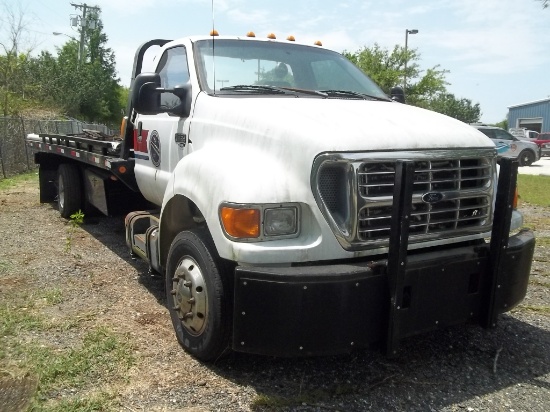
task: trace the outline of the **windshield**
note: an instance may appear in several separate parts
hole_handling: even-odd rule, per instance
[[[387,100],[387,96],[374,82],[342,55],[325,49],[288,43],[231,39],[199,40],[195,45],[201,88],[211,94],[281,94],[281,90],[293,92],[301,92],[310,96],[348,98],[366,97]]]

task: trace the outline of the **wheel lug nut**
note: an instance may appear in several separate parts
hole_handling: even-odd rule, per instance
[[[195,302],[195,298],[191,297],[193,298],[188,299],[187,303],[188,302],[190,304],[194,304]]]

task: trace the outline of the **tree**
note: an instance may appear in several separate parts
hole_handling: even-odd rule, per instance
[[[24,69],[28,59],[28,54],[31,50],[30,46],[23,55],[20,52],[27,30],[28,22],[22,10],[15,10],[9,5],[3,2],[2,7],[2,17],[0,20],[0,51],[3,55],[0,55],[0,105],[2,113],[5,116],[17,113],[24,104],[25,92],[27,85]]]
[[[376,42],[373,47],[369,48],[365,46],[354,53],[344,51],[343,55],[357,66],[377,83],[385,93],[389,94],[392,87],[403,84],[405,72],[405,62],[407,62],[406,73],[408,81],[406,93],[407,101],[411,104],[416,105],[429,100],[438,94],[445,91],[447,83],[445,77],[447,70],[443,70],[436,66],[427,70],[423,75],[417,62],[420,57],[415,49],[409,49],[405,51],[404,47],[396,45],[392,51],[381,48]]]
[[[118,123],[122,108],[126,106],[119,100],[120,88],[116,74],[114,52],[106,46],[107,40],[99,14],[100,10],[95,8],[87,13],[86,18],[82,25],[84,44],[82,56],[79,55],[80,43],[77,39],[68,40],[58,51],[56,57],[44,52],[32,61],[32,70],[38,83],[37,94],[42,101],[56,106],[64,113],[70,117],[81,118],[95,122]]]
[[[509,120],[505,119],[500,122],[495,123],[494,126],[499,127],[505,130],[508,130],[508,121]]]
[[[481,113],[479,103],[473,104],[471,100],[465,98],[457,99],[452,93],[441,93],[428,101],[425,108],[444,114],[462,121],[466,123],[475,123],[480,121]]]
[[[407,62],[406,69],[407,83],[405,92],[408,104],[421,107],[445,114],[468,123],[478,122],[482,112],[478,103],[472,104],[471,100],[463,98],[457,99],[454,95],[447,92],[446,88],[448,84],[445,77],[448,72],[437,65],[422,72],[418,61],[420,57],[415,49],[405,51],[403,47],[397,45],[391,50],[382,48],[377,44],[370,48],[364,47],[354,53],[344,51],[343,55],[357,66],[377,83],[385,93],[390,94],[391,88],[402,83],[405,75],[405,62]]]

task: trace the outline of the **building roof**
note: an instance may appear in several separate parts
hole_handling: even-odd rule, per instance
[[[550,97],[548,98],[542,99],[525,103],[508,106],[508,109],[513,108],[530,105],[533,104],[546,102],[550,102]]]

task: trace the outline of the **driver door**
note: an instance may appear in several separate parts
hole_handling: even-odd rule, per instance
[[[187,153],[188,146],[185,136],[188,136],[189,128],[189,123],[188,119],[164,112],[156,115],[143,115],[139,117],[142,131],[141,136],[137,136],[135,144],[136,152],[136,175],[140,189],[147,199],[158,205],[162,203],[168,181],[176,165]],[[165,50],[160,59],[155,72],[160,75],[162,88],[172,88],[177,85],[186,84],[189,80],[189,71],[186,50],[184,46],[178,46]],[[180,99],[172,93],[161,93],[161,108],[170,109],[180,104]]]

